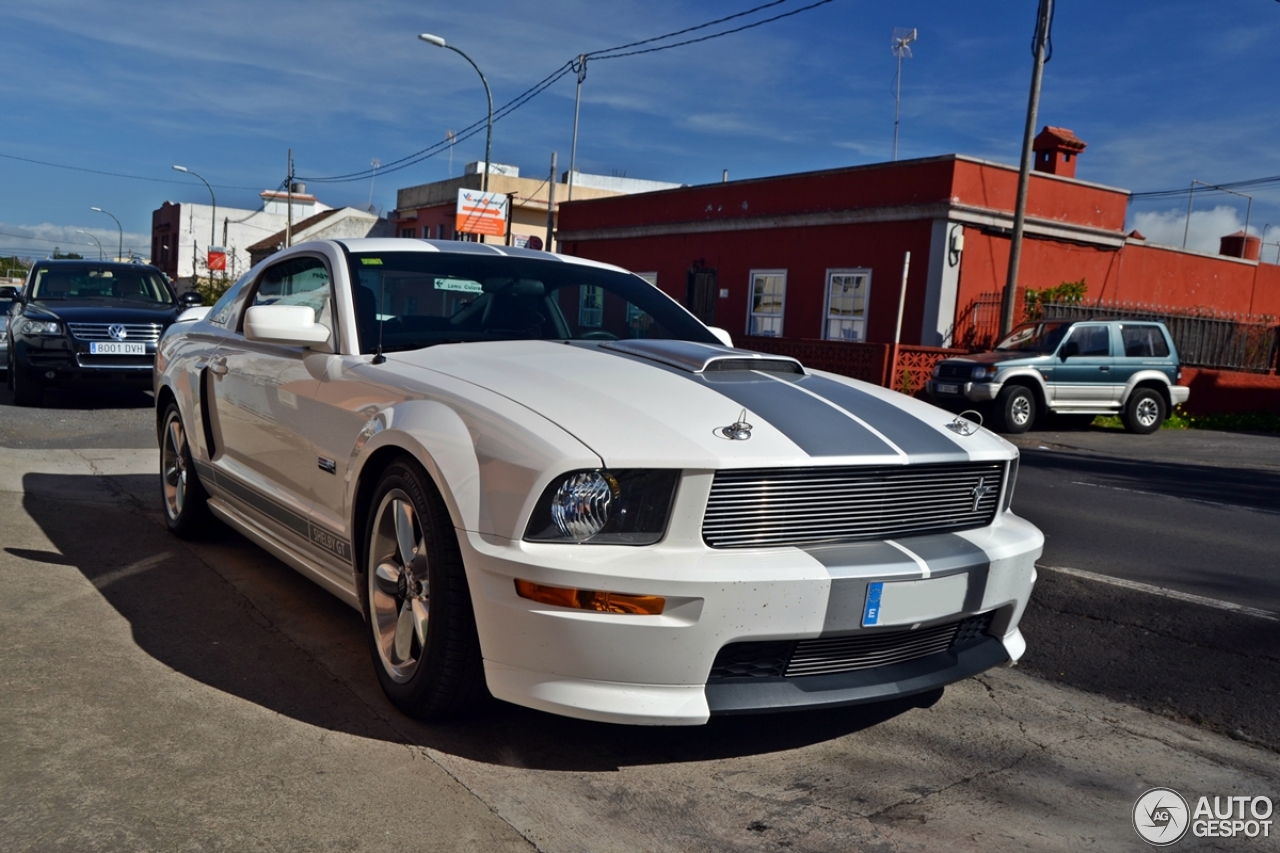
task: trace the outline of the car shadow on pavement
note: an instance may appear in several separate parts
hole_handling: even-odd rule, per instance
[[[61,410],[135,409],[154,407],[153,395],[149,390],[125,387],[88,387],[83,388],[51,387],[44,390],[39,406],[34,408]],[[8,390],[7,383],[0,382],[0,407],[13,406],[12,392]]]
[[[53,551],[9,547],[3,550],[30,563],[31,572],[80,572],[127,623],[139,648],[174,671],[210,687],[310,725],[359,736],[426,747],[482,763],[552,770],[609,770],[628,765],[696,761],[790,750],[859,732],[942,698],[940,690],[900,700],[842,709],[718,718],[701,727],[630,727],[570,719],[493,701],[465,719],[429,725],[405,717],[387,701],[378,687],[365,640],[363,620],[353,609],[225,526],[218,525],[206,542],[191,545],[171,536],[160,521],[158,508],[140,506],[137,497],[155,491],[154,475],[89,476],[31,473],[24,475],[24,508],[53,546]]]
[[[1230,505],[1280,513],[1280,473],[1263,470],[1199,465],[1182,462],[1177,464],[1059,451],[1048,451],[1024,448],[1021,452],[1022,466],[1057,472],[1060,477],[1081,477],[1091,485],[1117,489],[1152,493],[1189,500]]]

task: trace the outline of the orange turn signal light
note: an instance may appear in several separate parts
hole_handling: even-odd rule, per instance
[[[660,596],[628,594],[542,585],[516,578],[515,585],[518,596],[537,602],[557,606],[611,613],[639,615],[660,615],[665,607],[665,599]]]

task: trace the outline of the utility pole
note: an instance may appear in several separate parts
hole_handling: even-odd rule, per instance
[[[578,132],[580,100],[582,84],[586,76],[587,58],[585,54],[580,54],[573,68],[577,75],[577,92],[575,98],[575,109],[567,195],[567,199],[571,201],[573,195],[574,175],[576,167],[576,151]]]
[[[1053,6],[1053,0],[1039,0],[1038,18],[1034,42],[1034,63],[1024,135],[1020,170],[1007,277],[1003,294],[1000,332],[1001,338],[1011,332],[1014,322],[1016,291],[1025,220],[1025,214],[1031,166],[1033,137],[1039,105],[1043,67],[1046,60],[1046,51]]]
[[[547,219],[545,249],[548,253],[553,251],[553,238],[555,226],[557,157],[557,152],[553,151],[551,155],[548,197]]]
[[[294,180],[294,175],[292,153],[292,149],[288,149],[287,174],[287,216],[285,245],[288,247],[292,245],[292,199]]]

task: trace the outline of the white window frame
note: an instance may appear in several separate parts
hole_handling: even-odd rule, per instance
[[[586,328],[601,328],[603,324],[604,298],[605,293],[602,287],[591,285],[581,285],[579,291],[578,322],[579,327]],[[593,300],[598,298],[599,302],[598,306],[588,304],[589,297]]]
[[[752,269],[749,274],[746,326],[745,333],[749,336],[760,334],[754,330],[758,320],[766,321],[771,328],[776,321],[776,328],[772,328],[760,336],[781,337],[783,333],[786,299],[787,269]],[[779,309],[775,312],[758,312],[754,309],[757,280],[762,277],[779,277],[781,281],[781,291],[779,295]]]
[[[828,268],[824,280],[824,304],[822,336],[826,340],[851,341],[865,342],[869,316],[872,268]],[[849,318],[832,316],[831,311],[832,279],[836,276],[859,275],[865,276],[866,282],[862,313],[860,317]],[[846,323],[861,324],[860,334],[856,337],[831,336],[832,322]]]

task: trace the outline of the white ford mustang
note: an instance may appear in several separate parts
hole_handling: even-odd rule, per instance
[[[623,723],[698,724],[717,714],[847,705],[929,691],[1019,657],[1026,646],[1017,626],[1033,586],[1043,535],[1010,511],[1018,451],[991,433],[904,395],[802,367],[797,361],[736,349],[658,289],[621,269],[569,257],[469,243],[356,239],[298,244],[257,265],[209,309],[192,309],[160,342],[154,375],[164,514],[178,536],[200,535],[214,515],[364,613],[373,663],[387,696],[406,713],[426,718],[461,712],[486,696],[574,717]]]

